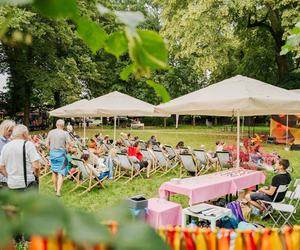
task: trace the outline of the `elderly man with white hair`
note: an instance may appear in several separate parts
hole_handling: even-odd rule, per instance
[[[10,140],[12,133],[13,129],[15,126],[16,125],[14,121],[10,120],[5,120],[1,123],[0,128],[0,155],[5,144],[7,144]],[[0,188],[4,186],[7,186],[7,178],[0,174]]]
[[[7,179],[8,188],[15,190],[26,190],[30,188],[38,188],[38,183],[35,178],[39,176],[40,162],[39,164],[40,157],[34,145],[29,139],[29,135],[28,128],[23,125],[18,125],[14,127],[12,134],[13,140],[6,144],[3,148],[1,153],[0,162],[0,171]]]
[[[63,184],[64,178],[67,174],[68,170],[68,164],[66,148],[70,142],[70,138],[67,132],[63,130],[64,126],[64,121],[60,118],[56,123],[56,129],[51,130],[48,134],[46,141],[46,145],[50,148],[50,159],[52,174],[52,179],[54,187],[54,191],[56,192],[56,196],[61,197],[61,189]]]

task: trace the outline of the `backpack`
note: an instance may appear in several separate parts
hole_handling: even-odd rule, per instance
[[[238,222],[245,221],[241,207],[240,202],[238,201],[234,201],[229,203],[225,206],[229,209],[231,209],[232,212],[235,217],[237,218]]]
[[[236,229],[238,227],[238,223],[239,223],[237,219],[236,219],[234,215],[230,216],[227,216],[223,217],[218,221],[217,226],[220,228],[232,229]]]

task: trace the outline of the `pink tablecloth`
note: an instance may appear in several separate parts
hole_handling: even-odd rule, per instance
[[[265,182],[265,176],[263,172],[250,170],[240,169],[233,169],[205,175],[194,177],[182,179],[179,184],[168,182],[163,183],[159,189],[160,197],[165,197],[172,194],[180,194],[185,195],[189,197],[189,204],[191,205],[202,202],[217,198],[224,196],[228,194],[236,194],[238,190],[248,188]]]
[[[174,226],[177,225],[181,225],[181,218],[182,208],[180,204],[157,198],[152,198],[148,200],[148,211],[146,216],[146,220],[151,226],[155,228],[159,228],[161,226],[165,226],[170,225]]]

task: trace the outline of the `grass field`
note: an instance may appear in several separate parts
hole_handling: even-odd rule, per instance
[[[149,179],[138,178],[126,184],[124,180],[118,180],[117,182],[109,181],[105,182],[107,188],[100,190],[94,190],[82,196],[79,196],[80,190],[71,193],[67,193],[75,184],[68,180],[64,183],[61,200],[69,207],[80,208],[89,211],[101,211],[117,204],[122,200],[133,195],[139,194],[143,194],[148,198],[157,197],[159,188],[162,183],[175,177],[175,174],[171,174],[160,177],[156,174]],[[216,140],[221,140],[228,144],[236,143],[236,133],[222,132],[220,128],[214,128],[210,129],[203,127],[196,127],[186,126],[178,129],[168,128],[164,129],[148,128],[144,130],[139,130],[121,129],[117,131],[117,136],[122,132],[130,132],[143,140],[148,140],[151,135],[156,135],[159,141],[165,144],[169,144],[175,146],[178,141],[184,141],[186,145],[197,148],[201,145],[205,145],[206,149],[214,149],[214,144]],[[292,176],[293,180],[300,177],[300,151],[288,151],[284,150],[284,145],[263,145],[264,149],[268,152],[276,151],[283,158],[289,159],[294,169]],[[51,183],[49,183],[50,177],[44,177],[41,182],[41,192],[48,195],[54,196],[54,192]],[[99,132],[103,134],[113,135],[112,129],[104,128],[87,129],[87,136],[90,137]],[[179,195],[171,197],[171,200],[181,203],[185,208],[187,205],[187,197]],[[268,129],[263,127],[258,130],[256,127],[256,131],[261,131],[267,133]],[[268,184],[270,183],[271,175],[269,175],[266,182]],[[77,130],[78,134],[82,134],[82,130]],[[300,215],[300,211],[298,211],[297,215]]]

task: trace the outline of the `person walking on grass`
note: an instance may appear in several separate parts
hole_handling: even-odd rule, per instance
[[[68,165],[67,154],[66,149],[71,140],[67,132],[63,130],[64,126],[64,121],[60,118],[56,123],[56,129],[51,130],[48,134],[48,136],[46,139],[46,144],[50,150],[50,161],[52,173],[52,179],[56,196],[61,197],[61,191],[64,179],[64,176],[66,176],[68,171]]]
[[[0,155],[5,144],[7,144],[10,140],[13,130],[13,129],[15,126],[16,125],[14,121],[10,120],[5,120],[1,123],[0,128]],[[7,178],[0,174],[0,188],[4,186],[7,186]]]
[[[0,171],[7,179],[8,188],[13,190],[17,190],[24,191],[28,189],[38,189],[38,179],[40,167],[40,156],[37,151],[35,146],[29,139],[29,135],[28,128],[23,125],[18,125],[14,127],[12,134],[13,140],[7,143],[3,148],[1,153],[0,162]]]

